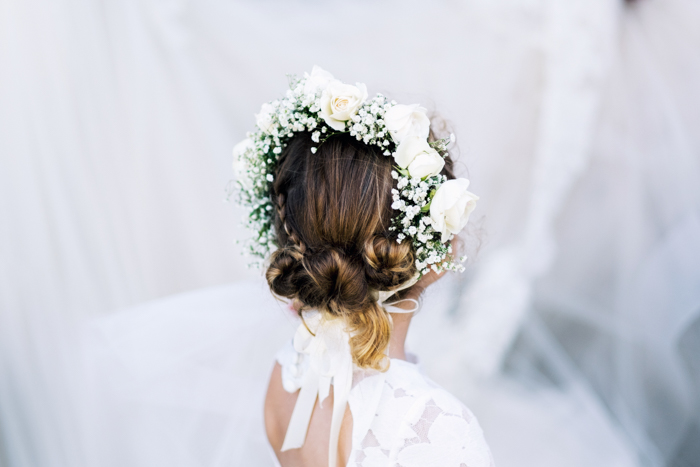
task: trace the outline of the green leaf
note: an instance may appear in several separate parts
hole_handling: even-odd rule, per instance
[[[408,168],[404,169],[398,166],[395,166],[395,170],[404,176],[409,176]]]

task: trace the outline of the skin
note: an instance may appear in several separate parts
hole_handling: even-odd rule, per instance
[[[328,445],[333,403],[333,387],[328,397],[321,406],[316,402],[309,426],[305,443],[301,448],[280,452],[299,392],[289,393],[282,387],[281,367],[277,362],[273,369],[265,400],[264,417],[268,439],[282,467],[327,467]],[[405,341],[413,313],[391,313],[393,327],[389,345],[389,357],[406,361]],[[347,405],[341,426],[338,449],[338,467],[345,467],[349,458],[352,441],[352,415]],[[445,274],[431,271],[409,290],[405,298],[418,299],[426,288]],[[410,302],[404,302],[394,305],[407,310],[414,305]]]

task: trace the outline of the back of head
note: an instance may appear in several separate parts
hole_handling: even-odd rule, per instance
[[[396,233],[390,230],[392,214],[392,188],[395,182],[391,175],[393,158],[383,155],[381,149],[367,145],[347,134],[335,134],[319,145],[314,145],[309,133],[300,133],[293,138],[280,157],[271,193],[277,210],[274,218],[278,249],[272,254],[266,276],[271,289],[277,295],[297,300],[307,307],[345,319],[352,336],[350,343],[354,360],[359,366],[380,369],[384,366],[384,352],[389,342],[391,327],[389,316],[377,303],[375,291],[391,289],[409,280],[416,272],[411,242],[396,242]],[[313,155],[310,148],[318,146],[317,152]]]
[[[383,369],[391,330],[391,318],[377,300],[409,286],[414,278],[431,272],[462,271],[465,257],[455,258],[451,242],[464,227],[479,197],[468,191],[469,180],[454,177],[447,147],[454,138],[434,139],[426,109],[417,104],[401,105],[378,93],[370,99],[365,84],[347,85],[320,68],[316,67],[300,79],[292,77],[285,97],[263,104],[256,118],[257,129],[233,149],[241,204],[249,210],[244,222],[256,233],[247,246],[252,255],[270,259],[266,276],[273,294],[295,300],[302,309],[317,309],[326,316],[343,320],[350,335],[351,352],[357,366]]]

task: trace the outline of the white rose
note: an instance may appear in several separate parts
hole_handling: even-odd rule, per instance
[[[315,96],[317,92],[325,89],[334,78],[332,74],[324,70],[317,66],[314,66],[310,74],[306,78],[303,91],[305,95]]]
[[[446,242],[449,238],[450,234],[456,234],[460,232],[468,221],[470,215],[474,208],[479,197],[468,191],[469,180],[460,178],[461,179],[448,180],[439,187],[431,202],[430,209],[430,217],[434,229],[442,234],[441,241]]]
[[[430,149],[417,155],[415,159],[409,164],[408,169],[410,176],[414,178],[422,178],[439,174],[445,164],[444,158],[436,151],[431,148]]]
[[[438,174],[444,166],[444,160],[437,151],[432,148],[425,139],[418,136],[408,136],[399,145],[394,155],[396,163],[402,168],[407,168],[411,177],[420,178]]]
[[[399,144],[408,136],[412,135],[421,137],[424,141],[428,139],[430,122],[426,114],[426,109],[416,104],[410,105],[396,105],[390,108],[386,113],[384,117],[384,121],[387,129],[390,133],[395,143]]]
[[[345,122],[351,119],[368,96],[366,86],[360,83],[355,86],[345,84],[337,80],[333,80],[328,85],[322,94],[320,103],[321,107],[320,113],[325,122],[332,128],[338,131],[343,131],[345,128]]]
[[[249,137],[234,146],[233,151],[233,168],[238,180],[239,180],[244,188],[248,189],[252,189],[252,182],[249,177],[248,171],[249,167],[245,158],[243,157],[247,151],[254,148],[253,142]]]
[[[275,111],[274,107],[268,103],[263,104],[259,113],[255,115],[256,119],[256,123],[259,128],[264,132],[269,134],[274,127],[273,122],[273,115]]]

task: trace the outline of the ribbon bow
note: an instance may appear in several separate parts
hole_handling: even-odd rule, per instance
[[[303,447],[317,395],[321,404],[329,394],[331,382],[334,387],[334,395],[330,434],[329,457],[329,467],[335,467],[337,463],[337,450],[340,427],[352,384],[352,378],[354,369],[349,341],[350,337],[341,318],[327,318],[318,311],[305,315],[304,322],[298,328],[294,337],[294,348],[298,353],[306,355],[309,360],[309,366],[303,379],[299,395],[296,402],[284,440],[281,451]],[[415,284],[418,279],[417,275],[393,291],[377,291],[377,303],[388,312],[405,313],[416,311],[419,305],[415,299],[405,299],[400,301],[412,301],[415,305],[411,310],[405,310],[384,303],[388,298],[397,292]]]

